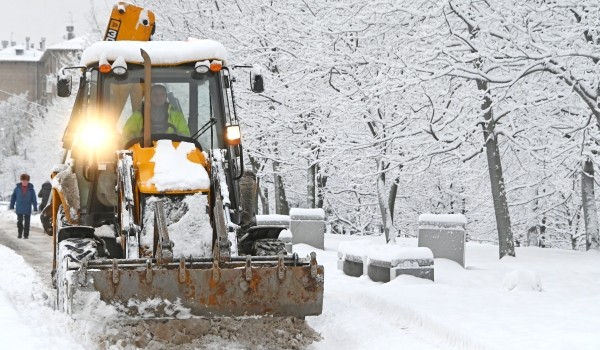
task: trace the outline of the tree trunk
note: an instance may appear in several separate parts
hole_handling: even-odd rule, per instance
[[[319,174],[317,176],[317,199],[316,208],[323,208],[324,202],[324,190],[326,186],[328,178],[328,176],[327,176]]]
[[[385,168],[383,160],[378,160],[378,169],[379,173],[377,179],[377,188],[378,198],[386,240],[387,244],[392,244],[396,243],[396,233],[393,226],[393,220],[390,211],[388,203],[386,199],[386,187],[385,174],[384,172]]]
[[[391,186],[389,195],[388,200],[388,205],[390,213],[390,216],[393,222],[394,216],[395,202],[397,195],[397,193],[399,178],[396,178],[394,182]]]
[[[316,170],[317,164],[312,164],[308,166],[307,177],[307,204],[308,208],[315,208],[317,200],[316,183]]]
[[[592,161],[589,159],[585,159],[581,179],[582,201],[585,226],[586,244],[586,250],[593,249],[600,249],[598,218],[594,190],[594,169]]]
[[[289,215],[289,206],[285,192],[285,188],[281,177],[279,173],[279,164],[277,161],[273,161],[274,180],[275,200],[275,210],[276,214]]]
[[[260,199],[262,206],[262,215],[268,215],[270,210],[269,206],[268,195],[268,189],[265,185],[262,189],[261,182],[261,178],[257,176],[256,182],[257,190],[256,207],[258,212],[258,200]],[[248,157],[252,166],[252,168],[255,174],[258,174],[262,169],[265,165],[260,165],[257,159],[249,155]]]
[[[506,255],[515,256],[514,242],[513,238],[507,201],[500,154],[497,139],[494,131],[495,125],[493,118],[492,102],[489,93],[487,83],[482,81],[477,81],[478,88],[486,93],[481,109],[484,113],[485,125],[483,130],[491,187],[498,233],[499,251],[500,259]]]
[[[257,191],[259,195],[262,205],[262,214],[265,215],[269,215],[270,211],[268,199],[268,188],[266,187],[262,188],[259,186]]]

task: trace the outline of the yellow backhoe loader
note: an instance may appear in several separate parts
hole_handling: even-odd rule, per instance
[[[230,65],[225,47],[213,40],[148,41],[154,27],[154,15],[149,11],[121,2],[114,8],[104,41],[93,44],[83,52],[80,66],[62,68],[58,75],[57,93],[62,97],[71,95],[73,76],[78,76],[77,93],[69,122],[64,134],[65,162],[53,170],[52,227],[54,250],[53,276],[59,309],[71,313],[74,299],[79,293],[99,292],[101,299],[115,304],[133,317],[175,317],[179,315],[216,316],[269,315],[303,317],[322,313],[324,271],[313,252],[306,258],[287,252],[278,227],[256,227],[254,218],[256,185],[252,174],[244,171],[240,127],[236,116],[231,71],[250,67],[251,90],[263,92],[263,80],[257,67]]]

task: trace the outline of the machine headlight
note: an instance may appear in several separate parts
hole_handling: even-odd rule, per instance
[[[239,125],[227,125],[225,128],[225,141],[227,145],[231,146],[235,146],[240,144],[241,142],[241,133]]]
[[[106,126],[96,123],[88,123],[83,125],[80,132],[79,139],[81,145],[90,151],[99,150],[103,149],[111,143],[113,135]]]
[[[117,75],[118,76],[122,76],[127,73],[127,65],[123,56],[118,56],[111,66],[113,74]]]
[[[203,60],[205,61],[200,61],[195,64],[195,71],[200,74],[203,74],[208,72],[209,71],[210,63],[208,60]]]

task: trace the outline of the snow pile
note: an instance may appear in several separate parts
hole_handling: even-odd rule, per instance
[[[423,247],[408,247],[401,245],[394,244],[376,245],[370,240],[358,240],[340,243],[338,247],[338,258],[341,260],[347,260],[362,263],[369,263],[370,261],[385,262],[389,263],[392,267],[409,262],[409,265],[413,263],[419,266],[417,262],[433,261],[434,257],[432,252],[429,248]]]
[[[116,236],[116,230],[113,224],[107,224],[109,225],[105,225],[95,228],[94,233],[97,236],[103,238],[101,237],[110,238],[115,238]]]
[[[510,291],[532,291],[541,292],[542,290],[541,278],[537,272],[532,270],[516,270],[510,272],[506,274],[503,280],[503,288]]]
[[[227,182],[225,175],[225,171],[223,165],[226,160],[225,153],[224,155],[225,150],[221,149],[214,149],[212,153],[213,159],[211,166],[213,167],[212,171],[218,174],[219,187],[221,194],[222,205],[230,205],[229,192]]]
[[[190,309],[182,305],[179,298],[176,302],[160,298],[143,300],[133,299],[128,300],[127,309],[122,308],[123,313],[130,311],[142,318],[169,317],[180,319],[187,319],[192,316]],[[117,307],[121,309],[121,306]]]
[[[210,222],[210,218],[207,212],[208,202],[207,196],[198,192],[197,194],[180,197],[157,197],[153,196],[146,198],[144,221],[144,225],[140,240],[141,245],[146,249],[146,251],[151,253],[154,242],[154,208],[157,201],[163,201],[164,205],[167,223],[167,229],[170,239],[174,244],[173,250],[174,258],[187,257],[191,256],[196,257],[212,257],[212,237],[213,231]]]
[[[144,49],[149,55],[153,65],[181,64],[183,62],[192,62],[205,60],[216,59],[223,61],[225,66],[227,62],[227,52],[225,48],[221,43],[211,40],[202,40],[190,38],[186,41],[149,41],[145,42],[135,41],[105,41],[94,43],[83,52],[80,65],[88,65],[99,61],[101,56],[105,55],[108,60],[112,62],[119,56],[123,56],[126,61],[132,63],[143,64],[143,59],[139,49]]]
[[[155,163],[154,173],[154,177],[148,180],[149,183],[154,185],[158,191],[179,190],[187,190],[206,189],[210,188],[210,182],[208,174],[202,165],[191,161],[186,157],[190,152],[196,149],[194,144],[186,142],[181,142],[176,149],[171,140],[158,140],[156,144],[155,153],[151,161]]]
[[[293,239],[293,235],[291,231],[287,229],[285,229],[281,231],[278,237],[278,239],[285,243],[291,243]]]
[[[77,220],[80,206],[80,200],[79,189],[76,175],[72,172],[71,167],[67,166],[61,172],[57,173],[51,181],[52,186],[63,193],[65,202],[69,206],[70,210],[69,214],[73,219]]]
[[[308,326],[305,321],[294,318],[274,318],[268,317],[262,318],[247,317],[243,318],[195,318],[180,320],[138,320],[131,322],[124,322],[118,332],[105,337],[107,345],[114,344],[108,349],[135,349],[142,348],[148,350],[179,349],[266,349],[306,349],[312,343],[321,339],[320,335]]]
[[[353,241],[344,242],[340,243],[338,247],[338,258],[341,260],[348,260],[362,263],[368,259],[368,249],[372,246],[373,242],[370,240],[357,240]]]
[[[409,248],[394,244],[387,244],[385,245],[379,245],[371,246],[368,252],[369,260],[381,262],[386,262],[390,263],[392,267],[402,264],[407,267],[412,265],[419,266],[416,261],[433,261],[433,253],[429,248],[423,247],[415,247]]]
[[[80,334],[76,337],[69,331],[75,327],[73,320],[67,316],[54,310],[54,298],[52,292],[46,289],[42,282],[31,267],[25,263],[22,257],[0,244],[0,264],[5,267],[11,267],[0,270],[0,330],[2,330],[2,348],[11,349],[41,349],[45,348],[64,349],[80,349],[93,348],[87,334]]]

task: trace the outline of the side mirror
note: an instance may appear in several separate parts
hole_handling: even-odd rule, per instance
[[[251,90],[255,93],[262,93],[264,90],[264,82],[260,67],[256,67],[253,67],[250,74],[251,82]]]
[[[68,97],[71,95],[72,83],[72,77],[70,76],[60,75],[57,79],[57,95],[60,97]]]

